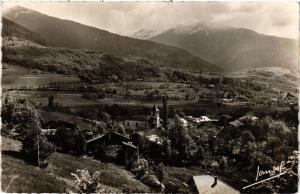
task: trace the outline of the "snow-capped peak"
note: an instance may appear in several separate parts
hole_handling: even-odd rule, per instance
[[[128,35],[128,37],[139,39],[146,40],[151,38],[163,32],[158,30],[152,30],[142,29],[138,31],[133,33],[133,34]]]
[[[34,12],[34,11],[31,10],[21,6],[15,6],[11,8],[10,8],[3,13],[4,15],[7,14],[12,14],[13,17],[17,17],[23,14],[26,14]]]
[[[220,25],[215,24],[211,23],[212,24],[200,23],[195,23],[193,24],[185,25],[181,24],[175,27],[170,29],[172,31],[179,34],[192,34],[201,31],[206,31],[208,34],[211,31],[224,30],[229,29],[233,28],[232,27]]]

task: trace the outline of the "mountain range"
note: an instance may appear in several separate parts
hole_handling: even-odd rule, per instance
[[[141,38],[146,37],[145,39],[164,44],[178,47],[186,50],[193,54],[219,66],[221,68],[228,71],[233,71],[245,69],[250,69],[260,67],[281,67],[295,70],[297,67],[298,49],[298,45],[296,40],[272,36],[261,34],[251,30],[243,28],[236,28],[228,26],[210,25],[203,23],[198,23],[190,25],[179,25],[158,33],[152,30],[139,30],[137,34],[133,34],[132,37]],[[141,34],[144,36],[135,36]]]
[[[180,25],[164,30],[146,30],[142,29],[131,35],[127,36],[122,36],[107,31],[68,20],[61,19],[43,14],[39,12],[22,7],[16,6],[6,11],[3,15],[5,24],[12,22],[19,26],[15,28],[4,27],[2,33],[7,33],[8,29],[12,33],[18,33],[22,32],[25,39],[28,38],[28,31],[33,42],[37,42],[42,45],[47,45],[53,47],[61,47],[71,49],[89,49],[99,52],[117,56],[122,58],[139,58],[151,61],[159,67],[163,67],[195,72],[202,71],[214,72],[227,71],[237,71],[256,68],[267,67],[279,67],[293,70],[297,70],[298,44],[296,40],[266,35],[258,33],[249,29],[226,26],[199,23],[188,25]]]
[[[156,43],[152,41],[135,39],[119,35],[103,30],[92,27],[68,20],[65,20],[50,16],[23,7],[17,6],[10,9],[3,14],[4,17],[26,28],[39,35],[57,47],[62,47],[74,49],[90,49],[101,52],[115,55],[123,57],[130,57],[135,56],[155,61],[167,67],[195,71],[221,71],[221,68],[198,57],[189,53],[185,50],[177,47]]]

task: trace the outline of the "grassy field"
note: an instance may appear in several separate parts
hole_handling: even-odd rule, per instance
[[[47,105],[49,96],[52,95],[55,97],[55,102],[57,102],[59,106],[66,107],[78,107],[91,106],[96,105],[101,103],[94,101],[93,101],[83,98],[82,99],[82,94],[78,93],[62,93],[64,92],[59,93],[48,91],[10,91],[10,95],[13,99],[20,98],[26,99],[38,105],[40,102],[43,106]]]
[[[89,172],[100,171],[100,181],[103,185],[115,188],[122,192],[151,192],[151,189],[135,178],[135,176],[123,166],[118,165],[111,163],[103,163],[91,158],[79,157],[61,153],[55,153],[50,156],[48,167],[43,169],[36,167],[26,162],[22,159],[22,155],[20,151],[21,146],[20,142],[6,137],[2,137],[2,179],[2,191],[13,192],[64,192],[67,190],[76,191],[74,187],[74,178],[70,173],[75,173],[77,169],[87,169]],[[176,187],[184,188],[188,190],[188,185],[186,184],[192,176],[204,174],[203,168],[197,167],[191,167],[187,168],[183,167],[167,167],[165,169],[165,184],[167,188],[170,185],[177,185]],[[9,182],[14,179],[11,183],[8,188]]]
[[[26,162],[22,159],[22,155],[20,151],[20,142],[4,137],[2,137],[2,174],[1,181],[2,191],[13,192],[65,192],[66,189],[76,192],[74,189],[74,182],[75,178],[71,176],[71,173],[75,173],[77,169],[87,169],[91,172],[98,170],[100,173],[100,182],[104,185],[116,188],[124,192],[131,190],[138,192],[150,192],[150,189],[145,185],[135,178],[133,174],[122,166],[109,163],[102,163],[92,159],[80,157],[59,153],[52,154],[50,158],[48,167],[44,169],[38,168]],[[9,182],[14,178],[8,189]]]
[[[29,164],[22,159],[22,154],[20,153],[21,143],[18,141],[13,140],[8,138],[2,137],[2,156],[1,154],[2,162],[1,190],[8,192],[64,192],[68,185],[65,183],[59,180],[54,176],[48,173],[43,169],[38,168]]]
[[[74,116],[74,115],[57,112],[51,112],[39,110],[39,112],[44,120],[45,121],[57,121],[61,120],[67,122],[74,123],[75,121],[77,125],[82,129],[90,129],[92,124],[87,120],[79,116]]]
[[[36,88],[40,86],[46,86],[52,83],[55,83],[60,82],[65,84],[66,83],[77,83],[81,80],[77,77],[73,76],[68,76],[61,74],[52,73],[46,72],[42,72],[39,70],[31,69],[27,69],[23,67],[14,65],[8,65],[4,63],[2,69],[2,87],[5,88],[12,88],[10,87],[18,88],[25,87]]]
[[[22,159],[22,155],[20,151],[21,146],[20,142],[6,137],[2,137],[2,192],[6,189],[10,181],[16,176],[17,176],[12,182],[6,192],[65,192],[66,189],[73,191],[75,191],[74,184],[74,177],[70,174],[76,172],[76,169],[87,169],[89,172],[100,171],[100,182],[104,185],[116,188],[124,192],[128,192],[132,191],[139,192],[151,192],[151,189],[135,178],[135,176],[123,166],[118,165],[111,163],[103,163],[91,158],[79,157],[61,153],[55,153],[50,156],[48,167],[44,169],[38,168],[26,162]],[[192,176],[204,174],[204,172],[202,168],[196,166],[187,168],[183,167],[167,167],[165,169],[165,182],[166,186],[174,184],[179,186],[179,187],[188,189],[187,183]]]

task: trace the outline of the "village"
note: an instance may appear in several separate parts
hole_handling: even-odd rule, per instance
[[[40,135],[46,137],[47,141],[55,146],[55,151],[86,158],[92,158],[105,163],[112,163],[123,166],[133,172],[140,180],[154,191],[165,192],[171,191],[184,192],[197,192],[208,191],[216,192],[220,189],[225,190],[229,193],[239,193],[241,189],[234,178],[230,178],[223,173],[234,173],[242,160],[247,160],[249,168],[259,161],[250,152],[259,152],[258,148],[269,132],[260,127],[267,122],[272,122],[284,128],[280,129],[290,139],[289,143],[285,142],[282,154],[278,158],[288,159],[297,143],[296,135],[297,131],[296,124],[291,117],[286,117],[290,129],[284,124],[272,119],[285,118],[285,112],[273,112],[271,117],[252,112],[245,112],[227,114],[214,114],[198,116],[185,115],[182,111],[175,111],[171,117],[167,96],[163,96],[158,107],[155,103],[151,108],[147,109],[148,115],[138,119],[128,119],[121,120],[107,112],[113,113],[109,109],[97,111],[82,120],[89,123],[88,128],[81,128],[82,124],[78,125],[76,120],[70,121],[56,119],[50,120],[39,115],[39,108],[43,112],[55,113],[55,96],[48,96],[48,105],[44,107],[32,108],[26,99],[18,98],[14,99],[7,94],[3,103],[2,114],[4,125],[2,134],[8,137],[22,141],[26,138],[25,132],[32,125],[26,120],[29,115],[36,114],[40,124]],[[193,171],[188,181],[182,183],[172,189],[172,181],[166,182],[165,166],[176,166],[180,167],[197,166],[197,172]],[[47,157],[38,160],[38,166],[48,167]],[[297,111],[296,105],[287,111],[296,115]],[[244,179],[238,184],[246,184],[248,179]],[[121,109],[116,105],[112,105],[115,111]],[[16,112],[19,112],[17,118],[13,118]],[[279,153],[274,150],[273,154]],[[243,149],[238,151],[233,149]],[[253,174],[248,171],[249,175]]]

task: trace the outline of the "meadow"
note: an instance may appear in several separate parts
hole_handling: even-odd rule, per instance
[[[49,160],[49,164],[47,168],[39,168],[21,159],[21,154],[20,149],[21,143],[6,137],[2,137],[2,181],[2,191],[11,192],[35,192],[39,193],[46,192],[52,192],[61,193],[70,190],[76,192],[74,187],[75,179],[70,173],[76,173],[76,169],[86,169],[90,172],[99,171],[101,184],[116,188],[123,192],[130,191],[130,189],[134,189],[135,191],[146,192],[150,191],[148,187],[135,178],[133,174],[122,166],[117,165],[110,163],[102,163],[91,158],[79,157],[61,153],[57,153],[52,154]],[[20,145],[17,147],[11,148],[9,144]],[[16,176],[14,179],[9,186],[9,182]],[[53,185],[57,185],[54,188]]]
[[[36,88],[44,86],[47,86],[54,83],[79,83],[80,79],[77,76],[59,74],[55,73],[43,72],[41,70],[33,69],[27,69],[21,66],[12,65],[8,65],[4,63],[3,65],[2,72],[2,87],[5,88]]]

